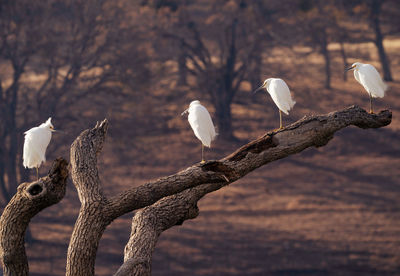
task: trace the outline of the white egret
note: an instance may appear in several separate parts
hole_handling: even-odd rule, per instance
[[[208,111],[204,106],[200,104],[200,101],[196,100],[190,103],[189,108],[182,112],[182,116],[188,112],[189,113],[188,118],[189,123],[196,137],[201,141],[202,145],[202,159],[201,163],[205,163],[204,156],[204,146],[211,147],[211,143],[215,138],[217,134],[213,123],[210,115]]]
[[[45,155],[46,149],[51,139],[51,133],[55,131],[53,126],[51,122],[51,116],[46,122],[37,127],[34,127],[25,132],[25,136],[23,152],[23,166],[26,168],[36,168],[37,176],[38,180],[38,170],[42,162],[46,161]]]
[[[375,67],[370,64],[365,64],[358,62],[354,62],[351,67],[346,69],[345,71],[354,70],[354,76],[357,81],[363,86],[369,95],[370,101],[370,113],[373,114],[372,99],[377,97],[381,98],[384,97],[385,92],[387,89],[387,85],[383,81],[381,77]]]
[[[282,79],[278,78],[267,78],[264,82],[259,88],[254,91],[254,93],[264,88],[266,89],[279,109],[280,121],[280,128],[278,129],[283,129],[282,120],[282,111],[288,116],[290,110],[292,109],[296,102],[292,99],[291,94],[289,88],[286,83]]]

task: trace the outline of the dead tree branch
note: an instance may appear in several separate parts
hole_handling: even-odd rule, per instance
[[[131,236],[125,248],[124,263],[114,276],[135,275],[150,275],[151,271],[151,266],[152,254],[161,233],[166,230],[176,225],[180,225],[186,220],[196,218],[199,212],[197,202],[206,194],[219,189],[225,185],[225,183],[217,183],[213,184],[204,184],[184,191],[178,194],[164,198],[136,213],[132,221],[132,227]]]
[[[3,269],[3,275],[11,276],[12,275],[28,275],[29,271],[27,258],[25,253],[24,240],[25,232],[31,219],[38,213],[45,208],[57,203],[64,197],[65,193],[68,174],[67,163],[64,159],[60,158],[55,160],[47,176],[41,178],[37,181],[30,183],[23,183],[19,185],[16,193],[5,208],[0,219],[0,256]]]
[[[242,147],[230,155],[218,161],[209,162],[202,166],[204,171],[212,171],[221,173],[227,177],[229,181],[201,185],[172,196],[167,197],[136,213],[132,221],[131,237],[125,248],[124,263],[115,275],[119,276],[138,275],[151,275],[151,258],[159,236],[162,232],[173,226],[182,224],[185,220],[195,218],[198,214],[197,202],[205,195],[231,183],[254,169],[270,162],[299,152],[311,146],[319,147],[325,145],[332,139],[335,132],[345,127],[352,125],[362,128],[376,128],[388,125],[391,121],[392,113],[386,110],[376,115],[370,114],[355,105],[344,110],[318,116],[308,116],[278,132],[270,132]]]
[[[66,275],[83,276],[94,275],[94,266],[98,244],[105,229],[114,219],[130,211],[146,207],[135,215],[132,225],[131,238],[125,250],[125,262],[116,275],[149,275],[151,267],[151,256],[159,236],[163,231],[188,219],[196,217],[198,213],[197,202],[206,194],[234,182],[253,170],[268,163],[302,151],[311,146],[319,147],[327,144],[337,130],[352,125],[362,128],[378,128],[390,124],[392,115],[388,109],[377,114],[370,114],[359,107],[353,106],[343,110],[317,116],[307,116],[282,130],[269,132],[263,136],[247,144],[223,159],[202,164],[196,164],[178,173],[127,190],[112,198],[107,198],[102,191],[97,166],[97,158],[102,149],[108,129],[108,120],[96,124],[94,128],[83,131],[76,139],[71,147],[71,171],[73,183],[78,191],[81,207],[71,238],[68,250]],[[65,181],[68,173],[66,162],[61,159],[56,161],[48,176],[32,183],[21,184],[16,194],[6,208],[0,220],[0,251],[5,275],[27,275],[28,269],[23,239],[24,233],[30,219],[44,208],[61,200],[65,192]]]

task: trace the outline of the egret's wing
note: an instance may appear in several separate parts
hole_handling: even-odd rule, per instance
[[[32,138],[31,136],[32,141],[34,141],[36,149],[45,156],[45,153],[48,146],[50,142],[51,138],[51,132],[49,131],[45,131],[42,129],[38,128],[35,132],[32,133]]]
[[[24,167],[28,168],[32,168],[37,167],[41,164],[42,160],[38,149],[36,144],[34,142],[35,138],[34,140],[33,128],[25,133],[24,145],[23,152],[23,163]]]
[[[387,88],[387,86],[383,81],[380,75],[374,66],[373,66],[369,64],[364,64],[359,70],[359,77],[360,81],[359,81],[364,87],[367,91],[369,93],[374,97],[383,97],[385,92]]]
[[[358,83],[359,82],[362,86],[363,84],[361,82],[359,74],[359,71],[358,70],[354,70],[354,76]]]
[[[275,79],[270,82],[268,89],[267,89],[272,98],[274,102],[280,110],[286,114],[288,114],[288,111],[294,106],[295,102],[292,98],[290,92],[289,88],[285,82],[281,79]]]
[[[29,168],[34,167],[40,166],[41,162],[45,162],[45,153],[48,145],[51,139],[51,133],[37,127],[31,129],[25,133],[24,149],[23,156],[24,162],[24,166]]]
[[[210,115],[208,111],[204,106],[200,105],[196,105],[190,108],[189,113],[188,120],[197,138],[202,141],[205,146],[210,147],[211,145],[211,141],[215,138],[216,134],[214,126]]]

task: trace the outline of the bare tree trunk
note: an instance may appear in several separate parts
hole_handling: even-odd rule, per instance
[[[24,245],[24,237],[25,231],[32,217],[33,217],[42,210],[47,207],[57,203],[64,197],[66,188],[66,180],[68,176],[67,162],[63,159],[57,159],[49,172],[49,175],[31,183],[24,183],[19,186],[18,190],[6,207],[0,219],[0,256],[3,268],[3,275],[9,276],[20,275],[18,276],[28,275],[29,270]]]
[[[180,47],[178,51],[178,85],[187,85],[187,73],[186,59],[187,61],[186,51],[184,47],[181,42],[181,44]]]
[[[10,196],[7,189],[5,181],[5,173],[6,175],[5,166],[6,146],[5,142],[6,120],[6,106],[5,97],[4,93],[1,78],[0,81],[0,115],[2,119],[0,122],[0,186],[1,198],[2,202],[1,203],[1,207],[5,206],[9,201],[11,197]]]
[[[15,60],[13,60],[13,67],[14,71],[13,76],[13,81],[11,85],[7,90],[5,94],[8,96],[6,109],[4,121],[6,122],[5,127],[5,139],[8,135],[9,141],[8,150],[6,149],[6,156],[8,157],[8,161],[5,165],[5,171],[7,175],[7,182],[8,186],[7,191],[9,195],[14,194],[16,190],[17,186],[16,160],[18,143],[16,127],[16,113],[18,102],[19,81],[21,76],[24,71],[24,65],[15,63]]]
[[[8,172],[7,172],[9,191],[8,189],[9,194],[14,194],[16,190],[18,184],[17,177],[17,173],[16,168],[18,144],[17,133],[15,123],[15,114],[12,121],[14,125],[9,127],[13,127],[12,128],[10,132],[10,141],[8,155],[9,161],[7,164]]]
[[[251,90],[254,91],[262,84],[261,67],[262,69],[262,56],[261,47],[256,47],[255,51],[252,54],[251,64],[251,68],[248,73],[248,78],[250,82],[251,86]]]
[[[383,43],[383,39],[384,39],[383,35],[381,31],[379,15],[380,17],[381,7],[384,1],[382,0],[374,0],[372,1],[370,17],[371,21],[375,34],[375,40],[374,42],[377,48],[382,68],[384,76],[384,80],[389,81],[393,81],[392,75],[391,73],[389,61],[387,57]]]
[[[214,104],[216,112],[217,121],[218,127],[217,131],[219,136],[223,138],[224,139],[230,140],[234,139],[232,128],[232,126],[231,103],[226,99],[226,97],[219,96]],[[222,90],[221,93],[223,93]]]
[[[231,104],[236,92],[233,86],[235,71],[235,67],[237,55],[236,42],[236,29],[238,21],[236,18],[232,22],[230,30],[231,31],[230,35],[229,50],[227,55],[226,60],[218,70],[216,70],[218,75],[216,78],[216,91],[214,91],[214,105],[216,110],[216,114],[218,122],[218,132],[221,137],[228,140],[235,140],[233,133],[232,125]]]
[[[133,275],[151,275],[151,264],[152,254],[157,242],[159,235],[164,231],[176,225],[180,225],[186,220],[196,218],[199,212],[197,205],[197,201],[201,199],[206,193],[214,191],[224,185],[217,185],[213,186],[205,184],[191,189],[186,190],[178,194],[164,198],[152,205],[137,212],[133,218],[132,223],[132,234],[125,248],[124,263],[114,276]],[[140,258],[135,257],[140,255]]]
[[[73,181],[78,193],[81,204],[80,212],[73,231],[68,249],[66,275],[83,276],[87,276],[94,275],[94,266],[97,248],[100,239],[106,227],[116,218],[126,213],[152,204],[163,197],[175,194],[192,187],[208,182],[218,182],[224,179],[219,172],[206,172],[200,167],[191,167],[190,169],[182,171],[172,176],[161,178],[156,181],[145,184],[141,186],[132,188],[115,197],[107,199],[103,194],[98,176],[97,165],[97,156],[101,151],[109,123],[105,120],[99,123],[92,129],[84,131],[74,142],[71,147],[71,172]]]
[[[340,41],[340,53],[342,58],[343,64],[343,79],[346,83],[347,79],[347,71],[346,73],[345,68],[348,68],[349,66],[347,59],[347,55],[346,54],[344,45],[343,41]]]
[[[103,208],[106,204],[106,200],[99,184],[99,178],[97,168],[97,154],[101,151],[108,127],[108,123],[105,121],[97,125],[94,129],[83,132],[74,142],[71,147],[71,172],[73,182],[78,192],[79,198],[81,202],[81,208],[73,231],[68,249],[66,271],[66,275],[94,275],[94,268],[96,255],[99,241],[108,223],[104,217]]]
[[[325,82],[324,87],[327,89],[331,89],[331,76],[330,61],[330,57],[328,47],[328,40],[326,30],[324,27],[321,32],[321,38],[320,36],[321,42],[321,52],[324,58],[325,64]]]
[[[2,198],[4,201],[4,206],[8,203],[11,197],[7,189],[4,176],[5,176],[5,162],[4,158],[5,154],[4,150],[5,148],[5,144],[3,140],[3,139],[0,138],[0,189]]]
[[[5,181],[4,176],[4,165],[1,160],[0,163],[0,189],[3,202],[2,203],[2,207],[5,206],[10,199],[10,196],[7,190]]]
[[[19,170],[20,182],[24,183],[25,182],[29,182],[29,170],[23,167],[22,162],[19,162]],[[25,241],[25,242],[29,244],[34,242],[35,240],[33,237],[32,233],[29,226],[26,228]]]

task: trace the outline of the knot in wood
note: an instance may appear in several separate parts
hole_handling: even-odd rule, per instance
[[[39,179],[38,181],[31,183],[22,183],[18,188],[18,193],[23,194],[28,198],[31,199],[41,198],[43,195],[47,193],[47,189],[45,184],[42,179]]]
[[[35,183],[29,186],[27,189],[28,194],[32,196],[35,196],[41,193],[44,189],[41,183],[39,182],[37,183]]]

